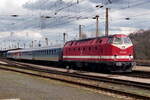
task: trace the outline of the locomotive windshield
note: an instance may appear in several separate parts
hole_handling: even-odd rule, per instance
[[[115,38],[110,38],[109,42],[110,40],[110,43],[115,44],[132,44],[131,40],[127,37],[113,37]]]
[[[124,42],[124,44],[132,44],[131,40],[127,37],[123,37],[125,38],[122,38]]]
[[[122,44],[123,43],[122,38],[118,37],[115,37],[113,40],[113,44]]]

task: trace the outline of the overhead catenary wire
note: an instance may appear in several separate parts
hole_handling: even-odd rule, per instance
[[[79,19],[83,19],[81,18],[85,19],[89,19],[87,18],[89,17],[83,18],[82,16],[76,16],[70,17],[72,16],[66,16],[67,17],[66,18],[70,19],[71,18],[75,20]],[[143,2],[137,2],[139,3],[135,3],[134,5],[137,5],[145,3]],[[144,16],[141,14],[136,15],[138,16],[128,16],[131,17]],[[132,4],[127,8],[131,7],[129,8],[131,8],[133,4]],[[52,16],[52,18],[57,18],[54,16]],[[65,9],[69,8],[66,6],[67,7],[63,9]],[[115,21],[113,19],[112,17],[112,21]],[[118,18],[115,20],[119,20],[119,18]],[[48,0],[45,0],[46,3]],[[66,17],[64,16],[62,16],[60,17]],[[122,19],[121,17],[120,20]],[[122,9],[122,8],[121,7],[121,9]],[[88,12],[88,9],[87,10]],[[124,19],[123,18],[123,20],[124,20]],[[25,21],[25,23],[26,23],[26,22]],[[27,21],[27,23],[28,23],[28,22]]]

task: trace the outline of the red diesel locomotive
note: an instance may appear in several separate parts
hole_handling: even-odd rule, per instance
[[[134,64],[133,59],[133,45],[131,41],[128,37],[128,36],[120,34],[115,35],[107,36],[80,40],[70,41],[65,44],[63,50],[63,58],[62,60],[70,64],[71,65],[75,65],[81,67],[83,67],[90,66],[86,68],[90,68],[95,69],[101,71],[118,72],[131,72]]]

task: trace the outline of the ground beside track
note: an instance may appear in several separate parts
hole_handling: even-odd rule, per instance
[[[150,66],[135,66],[134,65],[133,70],[138,71],[143,71],[150,72]]]
[[[101,94],[90,91],[80,88],[76,88],[60,82],[51,80],[50,79],[38,78],[40,77],[31,76],[19,73],[13,72],[8,71],[0,70],[0,100],[3,99],[12,99],[17,98],[21,100],[119,100],[119,99]],[[122,100],[121,98],[120,100]]]

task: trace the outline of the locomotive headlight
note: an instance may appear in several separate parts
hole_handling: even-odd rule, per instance
[[[114,55],[114,59],[117,59],[117,55]]]
[[[132,59],[132,57],[133,56],[129,55],[129,59]]]

